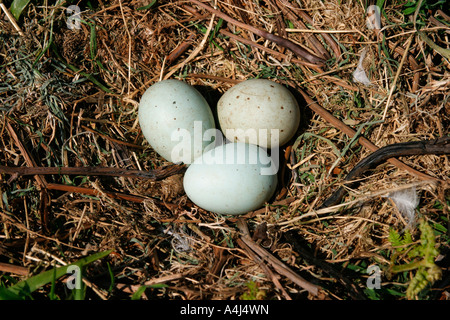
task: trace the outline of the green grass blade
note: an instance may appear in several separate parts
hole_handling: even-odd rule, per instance
[[[85,285],[83,281],[80,281],[80,286],[78,289],[77,287],[73,289],[74,296],[74,300],[79,301],[83,301],[85,297],[86,289]]]
[[[56,269],[49,270],[41,273],[25,280],[21,281],[14,285],[8,288],[2,295],[0,290],[0,299],[4,296],[11,298],[14,297],[14,299],[24,299],[31,296],[31,293],[43,286],[67,274],[68,268],[72,266],[76,266],[81,269],[85,266],[99,259],[106,257],[111,251],[105,251],[103,252],[97,253],[87,257],[83,258],[72,264],[56,268]]]
[[[53,42],[49,45],[51,45],[52,52],[53,52],[58,60],[68,68],[73,71],[73,72],[78,73],[90,81],[104,91],[108,93],[112,93],[112,92],[109,88],[104,85],[99,81],[92,75],[82,71],[78,68],[68,63],[62,58],[57,49],[56,45]]]
[[[424,32],[420,31],[418,31],[418,33],[422,40],[426,42],[429,46],[445,58],[450,60],[450,50],[448,49],[443,48],[437,45],[429,38],[427,36]]]
[[[95,24],[91,24],[90,27],[90,53],[92,62],[94,62],[98,59],[96,59],[97,51],[97,44],[96,35]]]
[[[168,287],[168,285],[160,283],[161,284],[147,285],[143,285],[138,288],[133,294],[131,298],[131,300],[140,300],[143,294],[147,288],[164,288]]]
[[[0,300],[21,300],[22,298],[18,295],[14,293],[10,292],[10,290],[9,289],[4,287],[0,287]]]
[[[142,295],[145,291],[148,288],[145,286],[141,286],[135,291],[137,292],[134,292],[131,298],[131,300],[140,300]]]
[[[156,0],[153,1],[149,4],[145,6],[137,8],[138,11],[146,10],[151,8],[152,6],[156,4]]]
[[[110,277],[110,285],[108,290],[111,294],[115,286],[115,280],[113,271],[110,264],[108,262],[107,264],[108,270]]]
[[[11,5],[10,10],[11,14],[12,13],[16,20],[19,20],[19,18],[21,14],[30,1],[31,0],[14,0]]]
[[[78,73],[99,87],[99,88],[108,93],[112,93],[112,91],[107,87],[101,83],[92,75],[82,71],[78,68],[68,63],[61,57],[57,51],[56,47],[52,42],[52,47],[53,51],[59,60],[60,61],[68,68],[72,70],[73,72]]]
[[[50,300],[57,300],[58,298],[56,294],[55,295],[56,283],[56,276],[55,278],[56,272],[56,268],[53,268],[53,275],[51,283],[51,287],[49,295],[48,295]]]

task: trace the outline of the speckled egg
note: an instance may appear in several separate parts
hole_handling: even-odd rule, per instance
[[[228,143],[207,151],[189,166],[185,174],[183,183],[185,191],[190,200],[205,210],[226,215],[240,215],[259,208],[273,195],[277,184],[277,176],[271,159],[265,150],[255,145],[243,143]]]
[[[214,118],[211,110],[205,98],[192,86],[182,81],[170,79],[158,82],[154,84],[146,90],[141,99],[139,106],[138,116],[139,122],[143,135],[155,151],[161,156],[167,160],[176,163],[182,162],[189,164],[196,158],[200,156],[207,147],[213,145],[211,139],[203,139],[205,131],[215,128]]]
[[[297,102],[294,96],[286,87],[273,81],[265,79],[251,79],[242,82],[234,86],[224,93],[218,103],[217,109],[220,126],[226,138],[231,141],[237,141],[260,145],[266,148],[276,147],[284,144],[290,140],[297,131],[300,121],[300,110]]]

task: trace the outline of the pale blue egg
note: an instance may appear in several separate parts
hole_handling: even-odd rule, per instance
[[[209,135],[204,134],[209,130],[214,130],[215,126],[213,114],[205,98],[192,86],[182,81],[170,79],[158,82],[154,84],[145,91],[140,101],[138,115],[139,122],[143,135],[155,151],[161,156],[170,162],[190,164],[194,159],[200,156],[207,147],[212,145],[214,139]]]
[[[185,174],[183,183],[185,191],[190,200],[200,207],[208,211],[226,215],[236,215],[243,214],[261,207],[270,199],[276,189],[277,181],[277,168],[272,158],[268,156],[265,150],[255,145],[243,143],[229,143],[205,152],[190,165]]]

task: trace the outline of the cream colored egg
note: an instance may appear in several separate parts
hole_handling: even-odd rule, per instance
[[[268,201],[273,194],[277,184],[277,174],[272,160],[264,150],[256,145],[241,143],[229,143],[207,151],[189,166],[185,174],[183,181],[185,191],[190,200],[205,210],[226,215],[236,215],[243,214],[261,207]]]
[[[217,110],[220,126],[226,138],[231,141],[237,141],[260,145],[266,148],[276,147],[284,144],[290,140],[294,135],[298,128],[300,120],[300,110],[297,102],[294,96],[287,88],[282,85],[267,79],[251,79],[242,82],[234,86],[224,93],[219,101]]]
[[[182,81],[170,79],[158,82],[153,85],[146,90],[141,99],[138,113],[139,123],[145,138],[156,152],[167,160],[176,163],[182,162],[188,164],[192,163],[195,158],[199,157],[206,148],[213,145],[213,135],[204,135],[209,130],[214,130],[215,126],[213,114],[207,102],[201,94],[193,87]]]

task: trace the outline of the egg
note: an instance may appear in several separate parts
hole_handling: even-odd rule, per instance
[[[205,210],[225,215],[240,215],[259,208],[273,195],[277,184],[277,175],[271,159],[265,150],[255,145],[237,142],[225,144],[205,152],[190,165],[185,173],[183,181],[184,190],[191,201]]]
[[[226,138],[231,141],[236,141],[257,144],[263,147],[268,148],[276,147],[285,144],[293,137],[297,130],[300,122],[300,110],[297,101],[292,93],[284,86],[268,79],[251,79],[242,82],[234,86],[225,92],[219,100],[217,106],[218,118],[220,126]]]
[[[215,130],[214,118],[211,110],[205,98],[192,86],[182,81],[170,79],[158,82],[149,87],[142,96],[139,105],[138,116],[140,127],[145,138],[156,152],[165,159],[174,163],[182,163],[190,164],[195,158],[199,157],[208,146],[213,146],[214,135],[210,134],[205,137],[205,133],[209,130]]]

